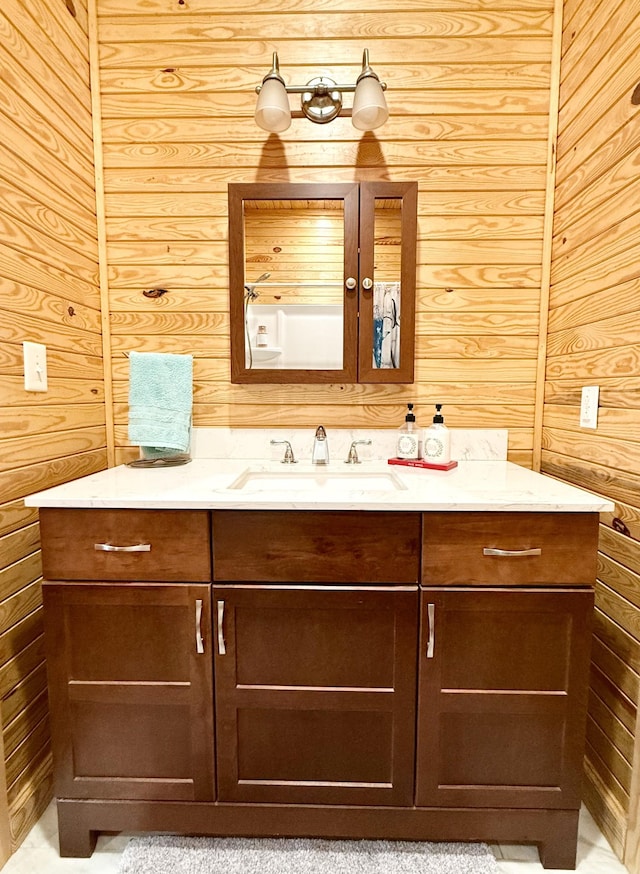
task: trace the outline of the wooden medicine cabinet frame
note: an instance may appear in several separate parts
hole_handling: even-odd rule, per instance
[[[412,383],[414,378],[417,209],[417,182],[356,182],[352,183],[230,183],[228,187],[230,305],[231,383]],[[286,298],[286,288],[295,291],[297,283],[304,285],[304,276],[278,281],[278,255],[288,246],[291,250],[295,245],[285,231],[281,240],[273,239],[259,252],[247,251],[245,206],[259,207],[266,212],[271,206],[292,206],[301,210],[310,204],[331,203],[334,216],[341,209],[343,250],[340,276],[330,283],[341,297],[343,317],[342,367],[335,366],[324,369],[282,368],[263,365],[253,368],[247,360],[246,288],[265,272],[273,275],[256,286],[262,297]],[[392,257],[400,292],[399,362],[397,366],[383,367],[374,365],[374,301],[373,281],[383,273],[376,266],[376,258],[382,263]],[[396,232],[387,235],[382,228],[376,234],[376,220],[390,208],[400,213],[394,217]],[[312,259],[316,271],[323,258]]]

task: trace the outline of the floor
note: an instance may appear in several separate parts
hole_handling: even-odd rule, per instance
[[[61,859],[58,854],[56,808],[53,802],[28,835],[23,844],[2,869],[2,874],[117,874],[121,854],[128,840],[128,835],[104,835],[99,837],[96,850],[90,859]],[[585,808],[581,810],[577,873],[582,874],[628,874],[617,858]],[[497,845],[492,848],[496,856],[501,874],[541,874],[544,870],[539,862],[537,848],[518,845]]]

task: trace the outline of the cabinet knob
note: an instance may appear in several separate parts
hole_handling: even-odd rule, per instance
[[[354,290],[357,286],[357,280],[353,277],[348,277],[345,282],[345,285],[348,290]]]
[[[367,290],[371,290],[373,286],[373,281],[370,277],[365,277],[362,281],[362,285],[363,289]]]

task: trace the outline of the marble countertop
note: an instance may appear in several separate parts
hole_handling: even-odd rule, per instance
[[[196,458],[184,466],[160,468],[135,468],[120,466],[81,478],[29,496],[25,500],[26,506],[82,508],[205,509],[340,510],[501,511],[591,512],[611,511],[614,505],[606,499],[509,462],[498,460],[463,460],[451,471],[420,469],[388,464],[382,460],[363,461],[360,465],[347,465],[341,461],[333,461],[325,467],[314,466],[308,460],[291,465],[265,460]]]

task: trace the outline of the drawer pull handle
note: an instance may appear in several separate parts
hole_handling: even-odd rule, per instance
[[[485,556],[512,557],[537,556],[541,555],[541,548],[535,548],[519,550],[507,550],[495,548],[486,548],[482,549]]]
[[[94,543],[94,550],[108,552],[125,552],[129,553],[138,552],[149,552],[151,549],[151,544],[143,543],[126,546],[120,546],[107,543]]]
[[[201,625],[203,606],[203,599],[196,599],[195,605],[196,643],[196,651],[199,655],[205,652],[204,643],[202,634]]]
[[[429,634],[427,643],[426,656],[429,660],[434,657],[435,636],[435,603],[428,603],[427,607],[428,615]]]
[[[218,651],[219,655],[226,655],[226,646],[224,636],[224,618],[225,602],[221,600],[217,602],[218,627],[217,631],[218,639]]]

